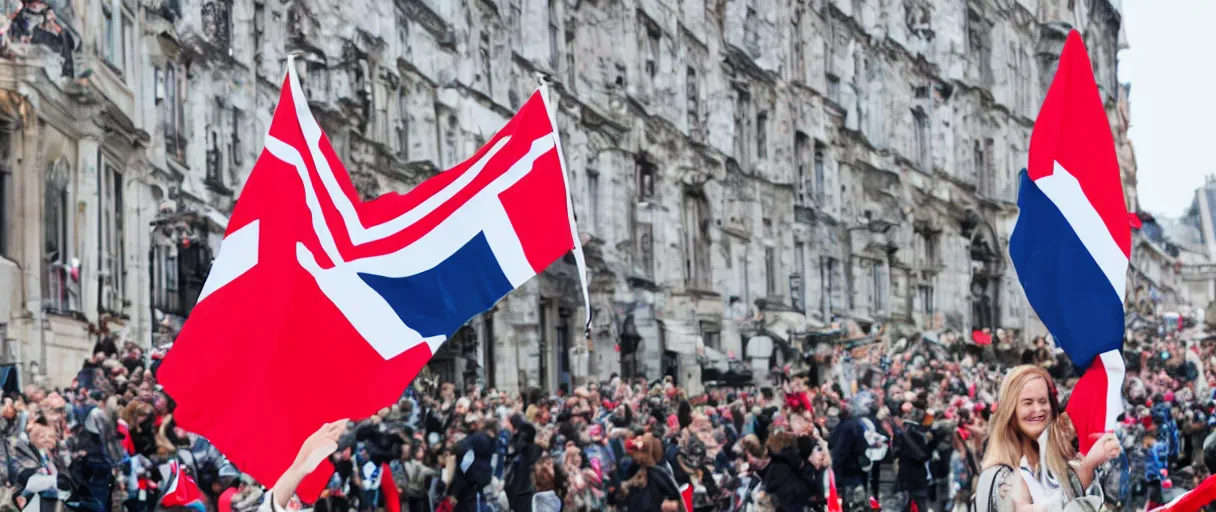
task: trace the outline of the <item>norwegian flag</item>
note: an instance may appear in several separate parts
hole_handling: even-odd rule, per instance
[[[465,323],[570,251],[576,259],[586,302],[585,265],[571,206],[557,130],[543,89],[532,95],[498,133],[469,160],[426,181],[406,194],[391,193],[366,202],[360,200],[349,176],[311,113],[290,59],[287,76],[261,152],[235,206],[220,251],[195,308],[159,370],[158,379],[177,403],[176,418],[181,427],[206,437],[244,471],[269,487],[289,468],[305,439],[328,421],[365,418],[394,403],[443,342]],[[326,462],[302,482],[297,492],[304,501],[316,500],[334,469]]]
[[[1029,302],[1073,364],[1085,372],[1068,401],[1067,411],[1076,428],[1083,454],[1098,439],[1092,434],[1113,431],[1123,407],[1121,392],[1125,371],[1122,355],[1124,324],[1124,299],[1131,246],[1130,229],[1113,139],[1082,37],[1074,29],[1066,40],[1056,74],[1037,118],[1031,138],[1028,170],[1022,173],[1018,202],[1020,213],[1009,243],[1010,256]]]

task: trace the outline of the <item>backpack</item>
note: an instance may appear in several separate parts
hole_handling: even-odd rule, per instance
[[[976,491],[972,497],[972,511],[977,512],[996,512],[998,508],[999,489],[997,483],[1008,477],[1013,471],[1012,467],[1005,465],[999,465],[988,469],[979,475]]]
[[[889,448],[888,437],[878,432],[874,424],[869,418],[863,417],[861,420],[864,430],[864,438],[868,447],[865,452],[865,460],[862,464],[863,471],[870,472],[874,463],[880,462],[886,458]]]

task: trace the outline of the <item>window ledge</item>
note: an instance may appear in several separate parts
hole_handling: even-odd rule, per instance
[[[54,308],[48,306],[44,306],[43,311],[48,315],[56,317],[65,318],[82,322],[87,322],[87,319],[82,312],[74,310],[62,310]]]

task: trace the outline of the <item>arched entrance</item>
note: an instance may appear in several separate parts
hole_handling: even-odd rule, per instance
[[[972,330],[990,329],[994,331],[1000,326],[1000,298],[1004,261],[1002,257],[1002,247],[991,225],[976,212],[972,210],[967,212],[963,227],[965,236],[969,237],[969,248],[971,279],[970,284],[970,295],[971,313],[970,322]]]

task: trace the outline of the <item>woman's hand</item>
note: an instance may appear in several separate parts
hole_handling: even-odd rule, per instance
[[[680,508],[679,502],[672,500],[665,500],[662,504],[662,512],[679,512]]]
[[[1116,457],[1122,452],[1122,448],[1116,436],[1110,432],[1102,435],[1094,444],[1083,460],[1084,465],[1091,470]]]

